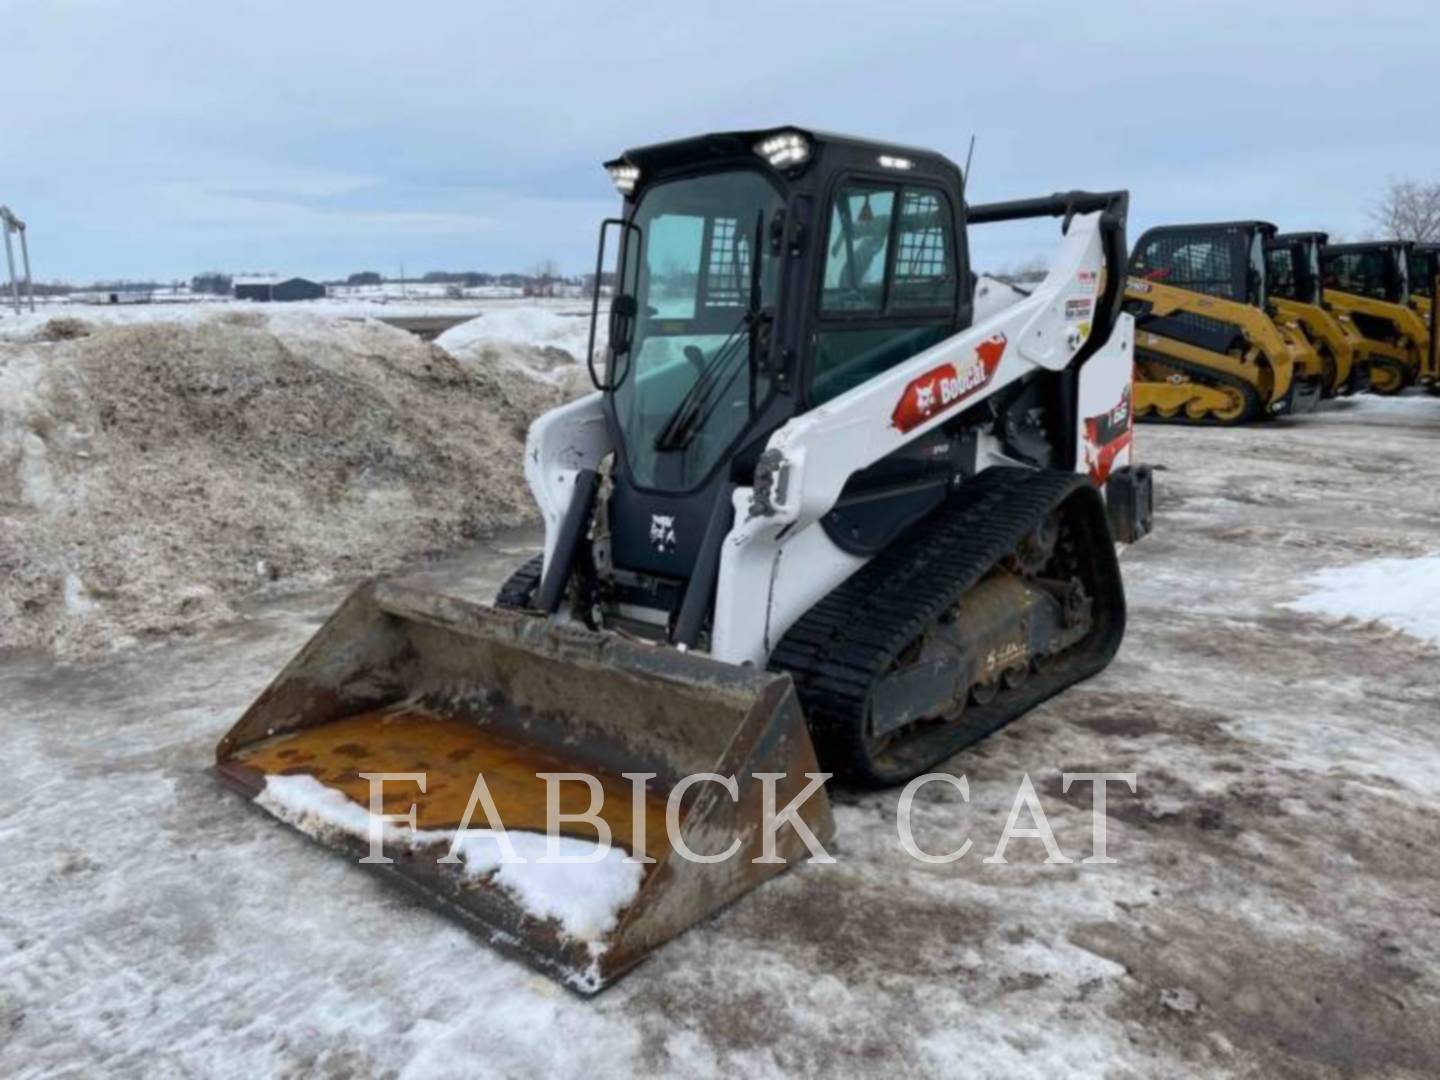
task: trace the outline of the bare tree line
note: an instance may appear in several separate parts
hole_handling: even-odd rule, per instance
[[[1410,180],[1392,180],[1381,200],[1371,212],[1372,220],[1384,238],[1408,240],[1419,242],[1440,242],[1440,182],[1426,183]]]

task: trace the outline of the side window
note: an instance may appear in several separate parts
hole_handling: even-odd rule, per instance
[[[1184,234],[1155,236],[1144,245],[1139,258],[1133,262],[1132,271],[1142,277],[1178,287],[1234,300],[1236,271],[1233,255],[1233,247],[1228,238],[1216,239],[1187,238]]]
[[[948,210],[938,193],[921,189],[906,189],[903,194],[897,229],[897,247],[889,308],[893,311],[944,308],[953,305],[955,291],[955,272]]]
[[[811,358],[810,403],[816,405],[860,385],[944,339],[953,331],[958,259],[950,204],[939,190],[918,186],[888,187],[854,184],[841,187],[831,208],[820,309],[820,321]]]
[[[885,278],[895,194],[893,190],[847,186],[839,192],[832,208],[821,313],[882,312],[885,294]]]
[[[812,405],[821,403],[857,386],[943,340],[950,332],[948,325],[933,324],[916,326],[849,328],[820,331],[817,335],[810,395]]]

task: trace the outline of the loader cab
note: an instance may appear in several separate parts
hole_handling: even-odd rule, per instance
[[[1268,300],[1266,245],[1278,231],[1272,224],[1255,221],[1157,227],[1142,234],[1131,255],[1129,270],[1130,278],[1153,282],[1265,310]],[[1208,301],[1185,304],[1169,315],[1152,315],[1150,300],[1136,296],[1124,304],[1142,329],[1209,351],[1225,353],[1243,341],[1244,329],[1234,321],[1205,311]]]
[[[1384,241],[1326,246],[1321,254],[1325,287],[1388,303],[1406,305],[1409,299],[1409,252],[1412,245],[1404,241]]]
[[[1262,308],[1267,301],[1267,275],[1266,244],[1277,232],[1275,226],[1264,222],[1249,221],[1198,225],[1167,226],[1151,229],[1142,235],[1132,254],[1129,272],[1131,276]]]
[[[618,578],[633,577],[650,593],[632,598],[637,607],[672,608],[709,540],[728,530],[731,490],[751,483],[767,437],[792,416],[824,403],[970,325],[972,299],[960,169],[933,152],[788,127],[711,135],[633,149],[605,165],[624,199],[623,214],[602,226],[596,281],[613,272],[607,363],[596,377],[616,453],[611,474],[611,555]]]
[[[1323,303],[1323,281],[1320,252],[1327,241],[1327,234],[1318,232],[1290,233],[1277,236],[1266,244],[1266,261],[1267,285],[1272,297],[1318,306]]]

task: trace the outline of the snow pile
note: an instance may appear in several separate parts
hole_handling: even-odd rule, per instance
[[[620,912],[636,898],[644,870],[642,863],[628,861],[625,850],[612,845],[594,862],[538,863],[546,854],[546,835],[513,829],[505,833],[521,862],[502,862],[497,842],[487,837],[464,837],[456,849],[467,877],[486,879],[508,891],[525,911],[538,919],[554,919],[569,938],[595,945],[616,926]],[[450,849],[455,836],[448,830],[419,830],[387,821],[374,822],[368,810],[350,800],[345,794],[306,775],[269,776],[255,803],[309,835],[323,838],[330,831],[370,842],[372,825],[379,826],[384,844],[391,849]],[[559,857],[574,860],[596,856],[598,844],[569,837],[559,837]]]
[[[350,321],[302,311],[215,310],[198,304],[182,318],[156,307],[147,321],[39,323],[0,335],[0,647],[42,647],[73,656],[170,630],[203,626],[234,617],[234,601],[257,590],[309,587],[397,568],[402,562],[533,520],[534,510],[520,469],[524,434],[534,416],[562,400],[559,391],[496,366],[465,366],[410,334],[370,321]]]
[[[467,365],[492,365],[499,361],[535,379],[563,386],[571,393],[578,393],[589,380],[580,370],[589,344],[590,321],[588,309],[527,305],[494,309],[443,333],[436,340],[436,344]],[[596,353],[602,353],[606,343],[606,328],[602,318],[597,328]]]
[[[563,311],[539,306],[517,306],[492,310],[447,331],[436,342],[452,353],[466,350],[478,344],[517,344],[540,348],[558,348],[564,351],[575,361],[583,359],[587,347],[590,321],[588,310]]]
[[[1418,558],[1386,558],[1319,572],[1303,580],[1313,590],[1298,600],[1282,605],[1297,611],[1377,622],[1440,646],[1440,552]]]

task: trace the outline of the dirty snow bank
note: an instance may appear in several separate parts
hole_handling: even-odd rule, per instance
[[[174,319],[157,308],[154,320],[101,323],[57,318],[0,338],[0,648],[41,646],[72,657],[159,633],[233,618],[235,601],[255,591],[310,587],[395,568],[404,561],[532,520],[534,511],[520,471],[524,433],[532,417],[561,400],[561,392],[496,365],[463,365],[413,336],[376,322],[337,319],[312,312],[225,311]]]
[[[1300,599],[1281,605],[1297,611],[1377,622],[1440,646],[1440,552],[1419,558],[1391,558],[1368,561],[1340,568],[1321,571],[1302,580],[1312,590]]]
[[[546,852],[546,835],[513,829],[506,833],[520,862],[502,862],[498,845],[489,838],[464,837],[457,848],[467,877],[489,879],[512,894],[523,909],[538,919],[555,919],[567,936],[584,943],[597,943],[615,927],[620,912],[634,900],[643,876],[643,864],[627,861],[625,850],[615,846],[606,849],[602,858],[592,862],[540,863]],[[443,848],[448,851],[454,839],[452,830],[418,830],[386,821],[374,822],[371,813],[340,792],[307,775],[271,776],[255,803],[309,835],[322,838],[329,830],[369,842],[372,826],[379,825],[385,846],[411,850]],[[564,859],[592,858],[599,845],[569,837],[559,837],[559,854]]]

